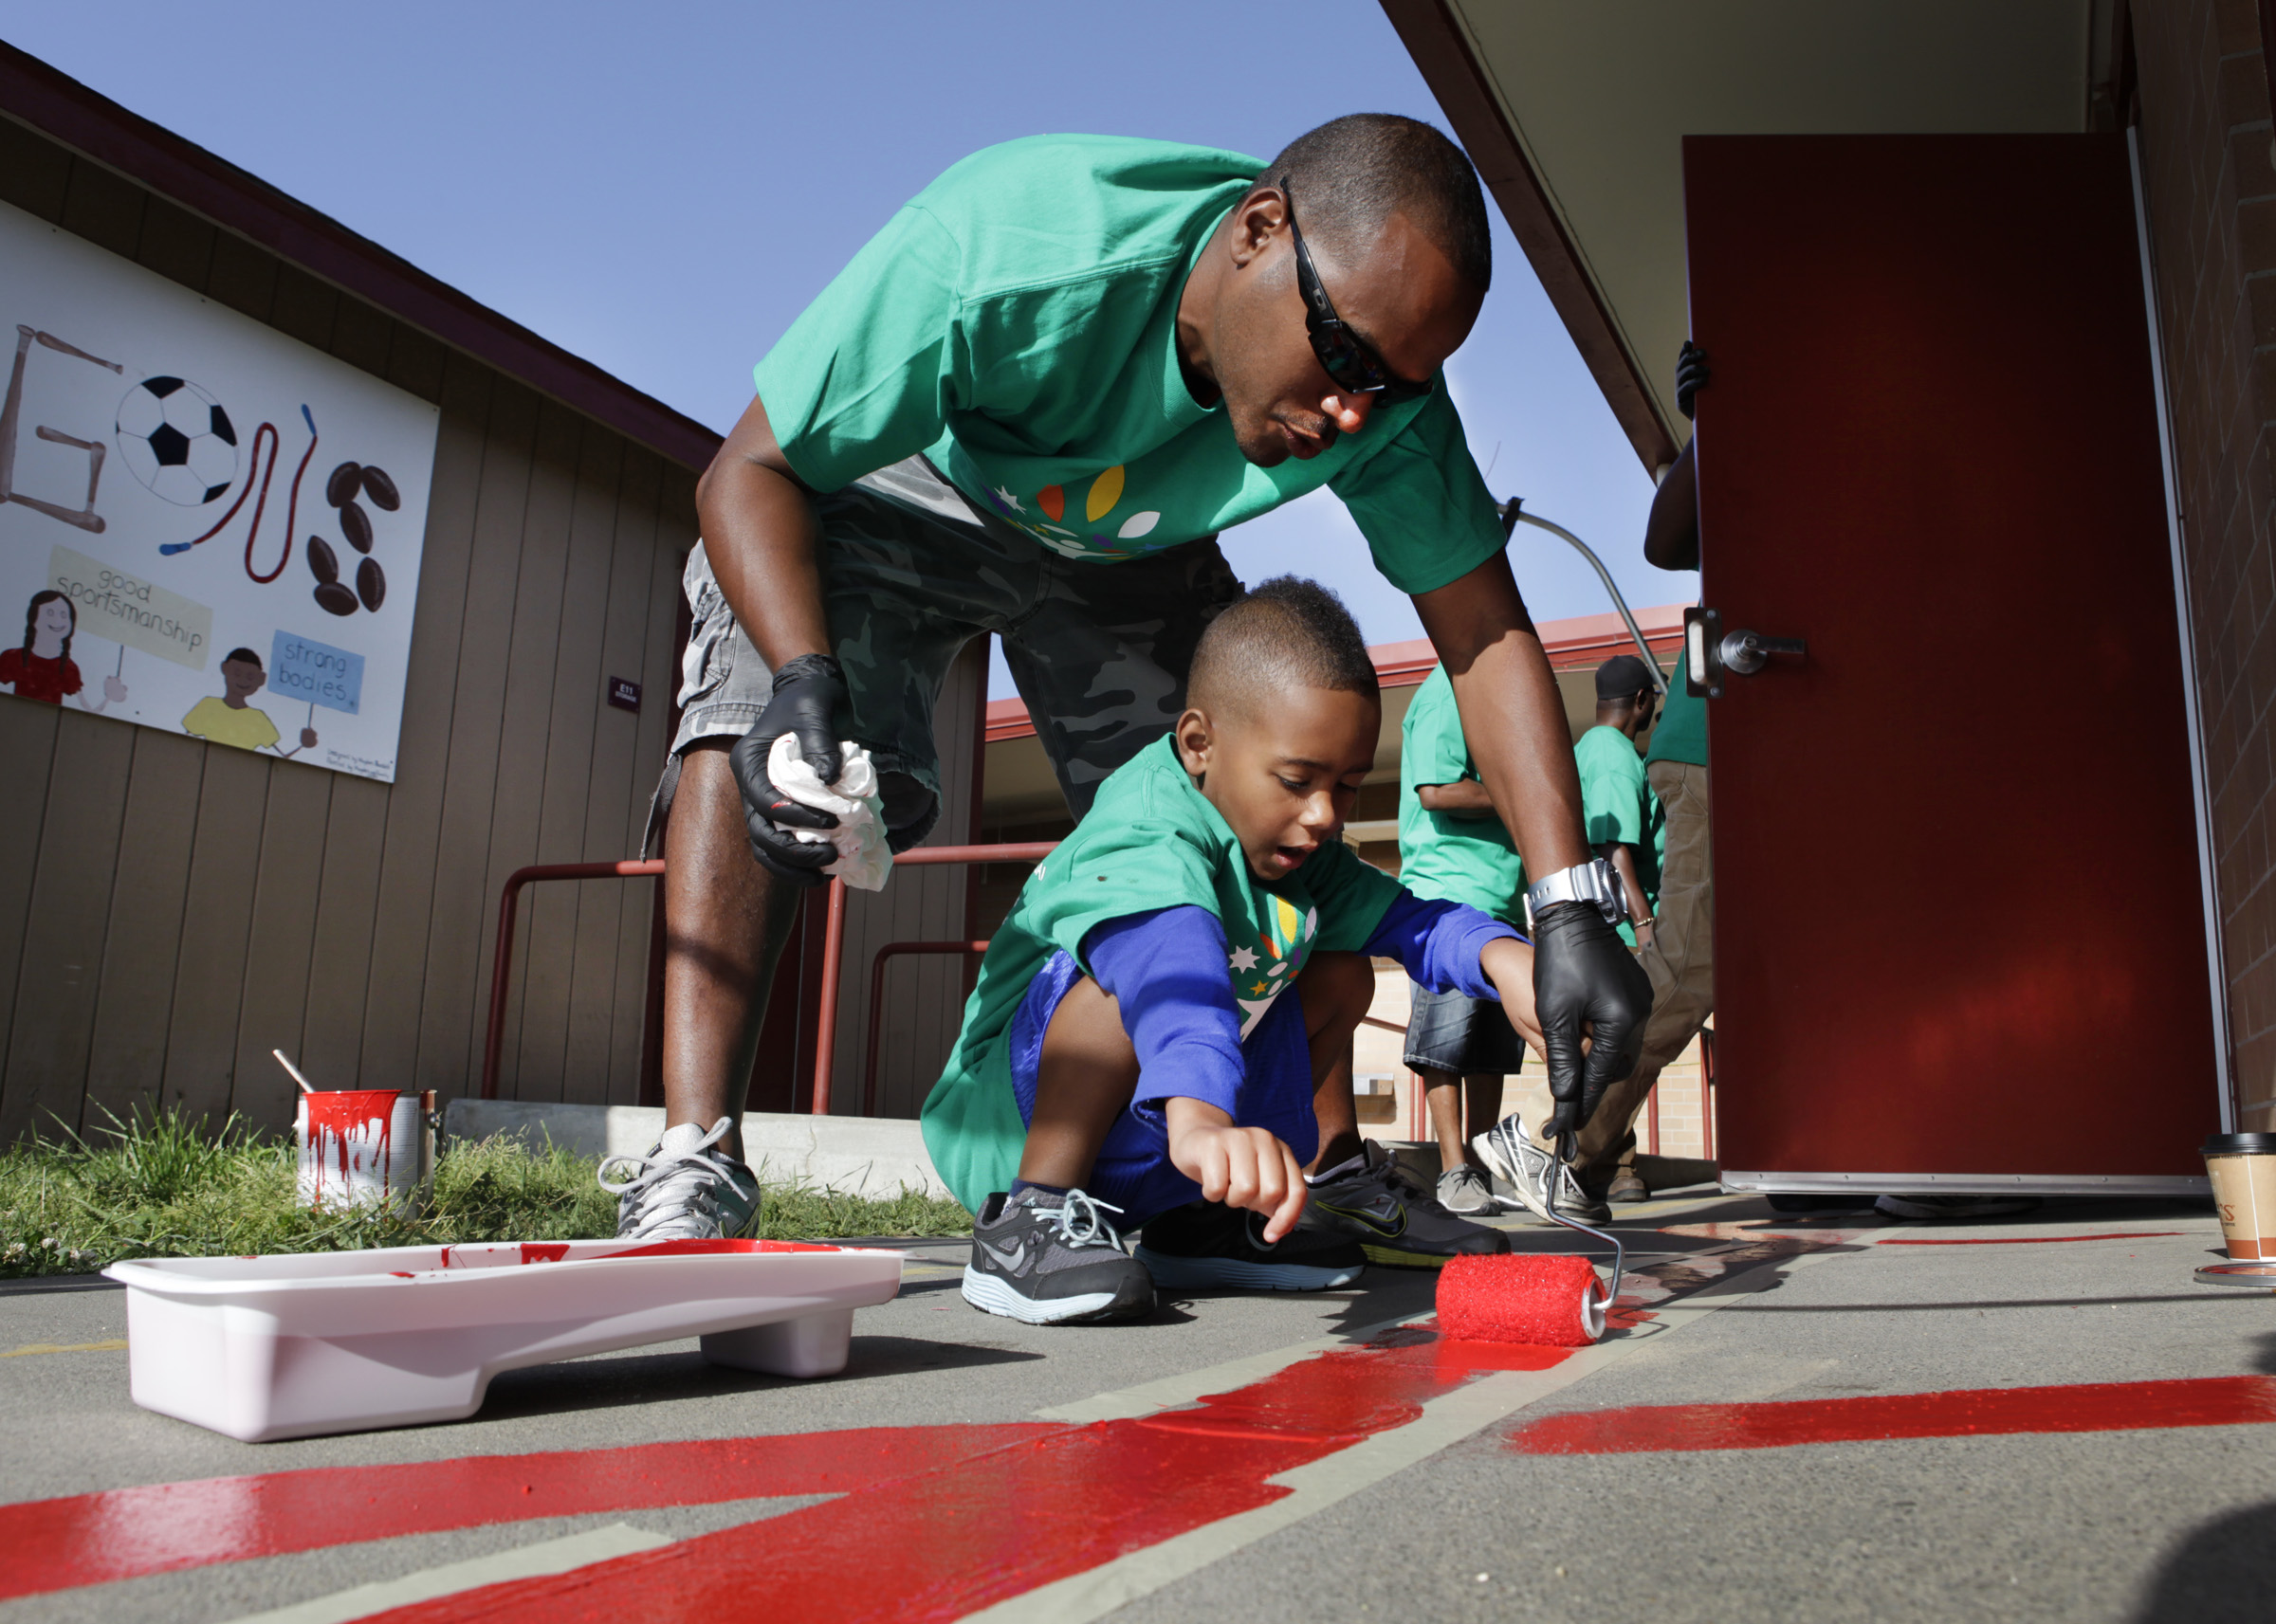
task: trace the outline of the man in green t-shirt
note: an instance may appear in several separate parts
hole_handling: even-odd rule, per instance
[[[1416,895],[1461,903],[1524,929],[1524,862],[1478,777],[1451,683],[1442,665],[1434,668],[1413,696],[1402,727],[1400,816],[1401,883]],[[1488,1170],[1470,1144],[1499,1117],[1504,1076],[1520,1070],[1525,1047],[1497,1000],[1475,999],[1459,991],[1437,992],[1413,981],[1403,1061],[1421,1076],[1442,1166],[1436,1198],[1452,1213],[1482,1215],[1496,1209]]]
[[[1491,278],[1484,199],[1466,157],[1427,124],[1361,114],[1304,135],[1270,164],[1221,150],[1077,135],[1012,141],[960,161],[892,217],[756,367],[757,395],[697,488],[703,537],[686,578],[694,616],[676,738],[651,823],[666,828],[666,979],[662,1065],[669,1129],[620,1206],[620,1232],[655,1238],[712,1233],[744,1220],[757,1195],[735,1136],[771,972],[804,886],[819,883],[834,847],[796,838],[835,822],[777,789],[768,753],[786,735],[820,781],[837,778],[843,741],[866,748],[881,776],[883,822],[895,850],[923,839],[940,806],[931,707],[950,661],[969,637],[994,632],[1078,817],[1105,777],[1166,732],[1184,706],[1185,671],[1201,631],[1239,590],[1214,538],[1222,530],[1325,485],[1347,502],[1385,576],[1409,593],[1482,738],[1479,774],[1530,861],[1562,899],[1539,923],[1534,975],[1559,1106],[1576,1122],[1631,1062],[1649,987],[1598,909],[1609,887],[1587,848],[1554,683],[1503,555],[1504,537],[1439,370],[1469,333]],[[1324,1159],[1357,1154],[1349,1101],[1324,1122]]]

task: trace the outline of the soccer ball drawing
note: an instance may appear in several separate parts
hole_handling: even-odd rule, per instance
[[[178,377],[161,376],[145,379],[128,391],[117,411],[116,438],[121,460],[141,484],[171,504],[199,506],[223,497],[236,478],[238,464],[237,436],[225,409],[201,387]]]

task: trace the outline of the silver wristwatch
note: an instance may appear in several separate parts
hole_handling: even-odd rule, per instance
[[[1549,906],[1567,902],[1582,902],[1595,906],[1614,925],[1629,914],[1621,878],[1607,860],[1600,858],[1551,873],[1530,886],[1525,895],[1530,916],[1536,918]]]

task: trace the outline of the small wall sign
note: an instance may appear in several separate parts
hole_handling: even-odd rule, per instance
[[[641,708],[641,684],[620,677],[612,676],[608,680],[607,703],[636,714]]]

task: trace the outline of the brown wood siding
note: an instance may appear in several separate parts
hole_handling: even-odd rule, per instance
[[[671,636],[679,555],[694,541],[693,475],[620,435],[21,125],[0,119],[0,197],[441,407],[396,782],[389,786],[0,695],[0,751],[11,792],[0,808],[0,1140],[90,1126],[159,1097],[217,1120],[232,1110],[271,1130],[289,1124],[293,1089],[267,1051],[295,1054],[320,1086],[431,1087],[454,1096],[478,1087],[499,885],[522,865],[633,856],[662,754],[676,658]],[[526,893],[505,1056],[505,1091],[522,1097],[630,1104],[639,1089],[652,881],[539,885]],[[638,716],[602,703],[611,675],[644,684]]]

